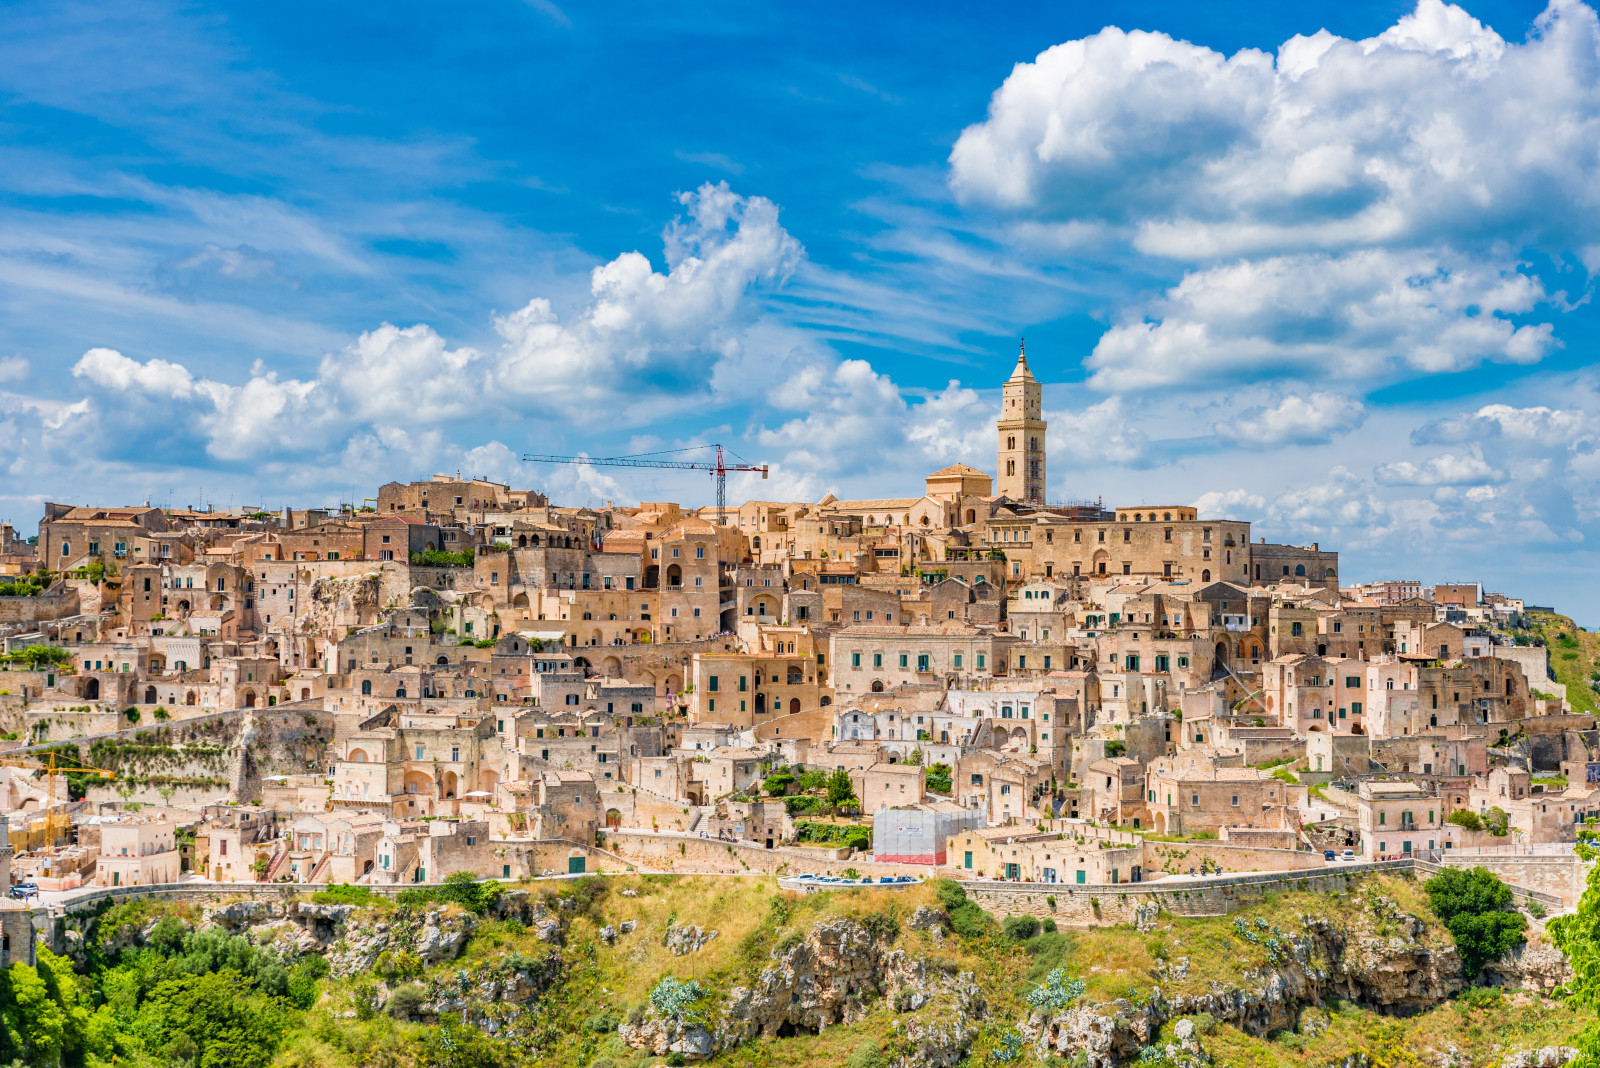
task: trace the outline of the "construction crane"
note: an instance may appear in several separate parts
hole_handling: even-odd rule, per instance
[[[102,778],[115,779],[115,773],[110,770],[58,763],[55,750],[49,750],[47,762],[13,758],[0,758],[0,765],[46,771],[46,835],[53,844],[59,844],[64,838],[64,831],[69,821],[64,812],[50,813],[50,809],[56,806],[56,781],[58,772],[73,771],[96,775]],[[0,848],[6,844],[0,841]]]
[[[657,460],[648,458],[669,453],[651,453],[609,457],[568,456],[524,453],[521,460],[532,463],[561,463],[565,464],[706,471],[712,474],[715,484],[718,527],[726,524],[726,476],[728,472],[759,472],[763,480],[768,477],[769,466],[765,464],[758,465],[727,459],[730,454],[720,443],[699,447],[716,449],[715,461],[698,462]],[[683,452],[691,450],[671,450],[671,452]]]

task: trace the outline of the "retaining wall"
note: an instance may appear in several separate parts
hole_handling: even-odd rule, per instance
[[[1296,890],[1343,892],[1360,876],[1375,872],[1410,872],[1413,864],[1409,859],[1389,862],[1346,864],[1318,871],[1171,879],[1156,882],[1090,886],[975,881],[963,883],[969,896],[984,909],[999,916],[1025,915],[1055,919],[1059,925],[1084,927],[1138,922],[1137,910],[1154,907],[1180,916],[1217,917],[1262,901],[1271,891]]]

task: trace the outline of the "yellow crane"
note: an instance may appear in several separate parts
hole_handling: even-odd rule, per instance
[[[16,758],[0,758],[0,765],[45,771],[46,793],[49,800],[46,809],[46,835],[51,844],[61,844],[65,838],[64,831],[69,822],[67,815],[63,811],[49,812],[57,804],[56,784],[58,773],[72,771],[95,775],[105,779],[115,779],[115,773],[109,770],[59,762],[55,751],[50,749],[45,762]]]

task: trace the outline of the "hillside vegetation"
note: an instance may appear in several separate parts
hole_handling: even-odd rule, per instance
[[[1529,613],[1529,628],[1517,633],[1541,638],[1548,649],[1550,668],[1557,681],[1567,687],[1567,701],[1575,712],[1600,713],[1600,634],[1579,629],[1569,617],[1551,613]]]
[[[1594,1016],[1533,994],[1461,987],[1455,946],[1417,882],[1372,878],[1339,895],[1286,892],[1226,918],[1191,919],[1151,914],[1142,925],[1067,931],[1023,917],[998,923],[946,882],[896,892],[872,887],[807,895],[780,892],[771,878],[631,875],[480,889],[428,890],[400,903],[337,888],[272,915],[258,905],[211,909],[141,900],[113,907],[70,938],[72,958],[45,956],[41,969],[12,969],[0,994],[0,1060],[36,1065],[176,1065],[215,1068],[342,1066],[488,1068],[526,1064],[624,1068],[681,1063],[684,1054],[648,1044],[663,1031],[716,1043],[710,1064],[744,1067],[1024,1064],[1327,1065],[1365,1054],[1363,1064],[1495,1066],[1510,1052],[1562,1043]]]

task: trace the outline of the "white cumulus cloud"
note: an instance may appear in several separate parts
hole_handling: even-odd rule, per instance
[[[1506,264],[1492,265],[1422,252],[1400,253],[1373,249],[1339,255],[1307,254],[1250,260],[1192,271],[1158,300],[1132,310],[1125,321],[1103,335],[1086,361],[1093,386],[1111,390],[1129,390],[1213,381],[1216,375],[1289,373],[1307,377],[1355,379],[1381,375],[1396,367],[1431,373],[1460,370],[1485,361],[1525,363],[1538,361],[1554,344],[1551,324],[1515,324],[1504,316],[1530,311],[1546,297],[1539,282]]]
[[[1275,406],[1249,408],[1233,419],[1216,425],[1216,433],[1227,440],[1247,445],[1307,444],[1325,442],[1338,435],[1359,428],[1365,417],[1365,409],[1360,401],[1340,394],[1313,391],[1305,396],[1287,395]]]
[[[1456,455],[1447,453],[1418,462],[1405,460],[1379,465],[1375,470],[1375,478],[1380,484],[1400,486],[1458,486],[1487,484],[1503,481],[1506,476],[1476,455]]]

